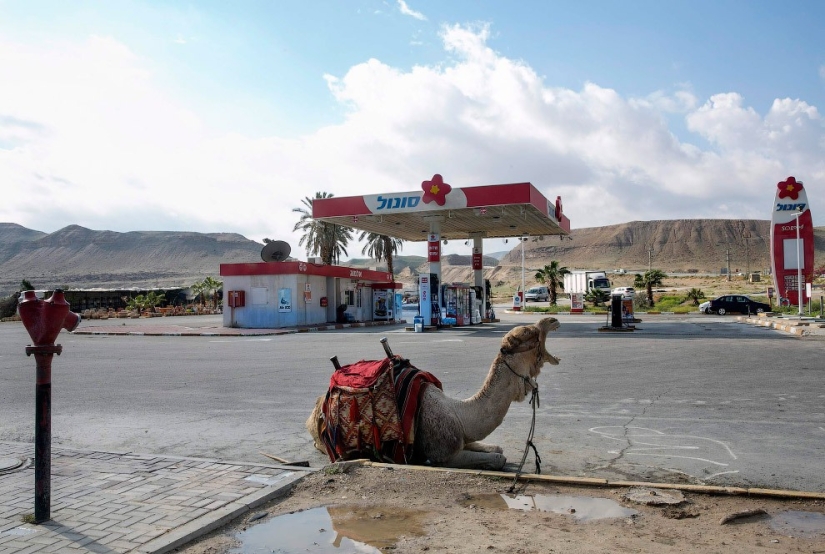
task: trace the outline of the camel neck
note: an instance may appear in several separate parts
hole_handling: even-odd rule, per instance
[[[482,440],[496,429],[502,423],[511,403],[515,400],[521,399],[524,391],[519,389],[524,387],[522,380],[504,366],[504,361],[501,356],[497,356],[480,390],[471,398],[461,401],[458,407],[459,415],[464,423],[465,440],[469,442]]]

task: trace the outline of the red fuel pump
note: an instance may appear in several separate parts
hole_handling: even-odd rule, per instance
[[[81,319],[78,314],[71,312],[61,289],[56,289],[48,300],[40,300],[32,290],[25,291],[18,307],[18,313],[34,344],[25,347],[26,355],[34,354],[36,363],[35,472],[35,503],[34,516],[36,524],[50,520],[50,474],[51,448],[51,367],[54,354],[61,354],[63,346],[53,344],[62,328],[70,332],[77,328]]]

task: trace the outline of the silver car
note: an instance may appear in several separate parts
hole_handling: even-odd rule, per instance
[[[631,298],[635,297],[635,289],[632,287],[618,287],[613,289],[611,295],[621,295],[624,297],[631,297]]]
[[[543,301],[549,301],[549,291],[547,287],[543,286],[539,286],[528,289],[525,295],[525,302],[534,301],[534,302]]]

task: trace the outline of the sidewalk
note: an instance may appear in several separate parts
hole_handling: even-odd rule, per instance
[[[131,322],[127,326],[125,322],[120,325],[95,325],[91,322],[84,322],[72,333],[83,335],[125,335],[148,336],[254,336],[277,335],[363,327],[394,325],[408,325],[403,321],[376,321],[342,324],[321,324],[317,325],[270,329],[236,328],[217,326],[190,326],[163,323],[148,325],[142,325]]]
[[[0,554],[22,554],[45,552],[158,553],[167,552],[225,524],[273,498],[286,494],[297,481],[314,470],[310,468],[175,457],[75,450],[57,447],[52,447],[51,468],[51,520],[39,525],[24,523],[23,517],[34,512],[34,445],[27,443],[0,442]]]

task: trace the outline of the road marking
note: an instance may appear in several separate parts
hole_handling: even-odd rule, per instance
[[[712,479],[721,475],[730,474],[734,474],[739,473],[739,470],[734,470],[730,471],[726,471],[715,473],[704,478],[704,480],[707,480]]]
[[[728,463],[713,460],[697,456],[678,455],[673,451],[698,451],[705,446],[686,444],[662,444],[655,439],[663,440],[674,439],[686,439],[706,441],[722,446],[730,457],[736,461],[737,457],[726,443],[715,439],[691,435],[669,435],[661,431],[649,428],[628,426],[601,426],[590,428],[589,431],[611,440],[627,443],[627,447],[620,451],[614,450],[608,450],[609,455],[660,457],[693,460],[722,467],[729,467]],[[721,473],[733,473],[733,471]],[[713,475],[720,475],[720,472]]]
[[[824,428],[820,426],[819,429],[823,431],[824,432],[825,432],[825,428]]]
[[[214,343],[226,343],[249,342],[269,342],[274,339],[268,338],[257,338],[253,339],[229,340],[211,340],[207,342]]]
[[[663,457],[696,460],[728,468],[729,464],[706,459],[697,457],[683,456],[679,456],[668,454],[648,454],[633,452],[626,452],[625,455],[643,456],[656,457]]]

